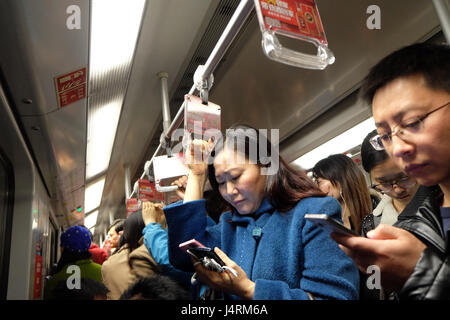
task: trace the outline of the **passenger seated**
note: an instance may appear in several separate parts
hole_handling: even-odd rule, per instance
[[[372,203],[366,182],[363,174],[354,161],[344,154],[335,154],[323,159],[316,163],[312,170],[313,176],[320,189],[329,196],[331,196],[338,200],[342,208],[342,219],[345,226],[359,234],[361,231],[362,222],[365,217],[372,212]]]
[[[108,297],[109,300],[115,300],[119,299],[122,293],[134,282],[139,278],[149,277],[160,273],[160,269],[152,257],[143,243],[142,231],[145,226],[140,210],[133,213],[125,220],[123,228],[123,244],[116,253],[109,257],[102,266],[101,271],[103,278],[103,282],[109,290]]]
[[[80,279],[88,278],[102,283],[101,266],[98,264],[93,262],[89,250],[91,243],[90,235],[87,229],[81,226],[72,226],[62,233],[60,238],[61,252],[61,256],[58,262],[55,272],[47,282],[45,289],[44,299],[54,299],[55,297],[54,290],[57,284],[64,282],[70,277],[76,277],[79,273]],[[72,270],[71,266],[75,266],[78,267]]]
[[[188,300],[189,298],[188,292],[177,284],[177,283],[168,277],[160,275],[156,275],[148,278],[143,278],[139,279],[134,283],[121,295],[120,300]]]
[[[174,267],[187,271],[194,271],[192,262],[188,255],[177,246],[181,243],[194,238],[206,246],[211,247],[227,266],[236,272],[236,276],[228,269],[221,273],[208,270],[201,264],[195,262],[195,270],[199,281],[216,290],[224,291],[226,299],[357,299],[359,280],[357,269],[353,264],[330,238],[327,232],[304,219],[305,213],[323,213],[340,220],[341,215],[339,203],[334,199],[326,196],[304,172],[296,172],[283,161],[269,141],[257,131],[247,127],[242,126],[229,129],[225,141],[218,141],[216,146],[225,146],[213,150],[211,154],[213,160],[208,166],[207,157],[202,157],[200,163],[189,163],[190,170],[184,203],[176,203],[164,208],[169,234],[169,258]],[[222,214],[218,224],[208,225],[204,199],[191,201],[193,195],[202,195],[206,167],[211,186],[233,209]],[[246,148],[236,148],[235,139]],[[262,150],[267,150],[267,157],[263,158]],[[256,159],[258,164],[250,163],[249,159]],[[250,153],[255,148],[256,154]]]
[[[341,248],[352,258],[362,271],[372,264],[378,266],[381,271],[381,284],[386,290],[399,292],[401,299],[450,299],[450,251],[448,246],[450,219],[450,87],[450,46],[422,43],[405,47],[389,55],[372,68],[361,89],[360,96],[371,105],[378,136],[371,140],[375,148],[385,150],[399,168],[422,185],[427,186],[439,185],[439,190],[426,198],[409,220],[396,222],[401,228],[381,224],[367,234],[369,239],[361,237],[348,237],[332,234],[333,238],[341,244]]]
[[[398,216],[412,200],[419,187],[416,179],[408,176],[396,166],[394,162],[388,155],[385,150],[376,150],[369,141],[379,133],[375,130],[366,136],[361,146],[361,155],[362,165],[364,169],[370,176],[373,188],[382,194],[381,201],[371,214],[364,219],[362,229],[362,234],[366,236],[367,232],[375,228],[380,224],[392,225],[397,222]]]

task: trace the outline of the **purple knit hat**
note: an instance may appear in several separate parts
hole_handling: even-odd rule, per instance
[[[61,246],[66,250],[73,252],[85,252],[89,250],[91,243],[91,238],[89,233],[87,229],[83,227],[79,226],[73,226],[62,233],[61,238]]]

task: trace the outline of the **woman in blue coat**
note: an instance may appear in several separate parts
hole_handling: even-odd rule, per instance
[[[306,220],[303,216],[308,213],[322,213],[342,221],[340,205],[335,199],[325,196],[311,179],[303,172],[298,172],[289,167],[279,156],[277,151],[263,135],[251,128],[241,126],[228,130],[225,141],[220,140],[212,152],[208,167],[209,180],[214,191],[218,192],[231,206],[234,210],[223,213],[218,224],[212,225],[208,223],[204,200],[200,198],[203,193],[206,171],[206,160],[198,164],[189,164],[190,170],[184,201],[173,204],[164,208],[169,234],[169,258],[174,267],[186,271],[193,271],[193,265],[189,256],[177,246],[181,243],[194,238],[206,246],[213,248],[226,265],[236,271],[236,275],[227,270],[221,273],[209,270],[196,262],[195,269],[199,280],[214,289],[225,292],[225,298],[240,299],[358,299],[359,278],[357,268],[325,231]]]

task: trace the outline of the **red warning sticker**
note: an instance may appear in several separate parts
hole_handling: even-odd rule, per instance
[[[55,83],[56,91],[58,102],[59,107],[63,107],[82,99],[86,97],[87,77],[86,68],[82,68],[72,72],[55,78]]]

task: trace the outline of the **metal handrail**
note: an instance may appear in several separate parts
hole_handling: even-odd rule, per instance
[[[254,0],[241,0],[241,1],[233,14],[230,20],[205,64],[201,77],[203,81],[208,80],[211,75],[227,51],[229,47],[239,32],[254,8]],[[173,133],[181,124],[184,119],[184,112],[185,104],[183,102],[171,124],[164,136],[160,139],[170,139]],[[139,178],[142,179],[148,174],[148,171],[153,162],[154,158],[159,155],[163,148],[160,141],[158,147],[150,160],[146,162],[144,171]],[[133,190],[128,198],[132,198],[134,194],[137,194],[138,182],[137,180],[133,186]],[[198,91],[195,83],[190,90],[188,94],[193,94]]]

